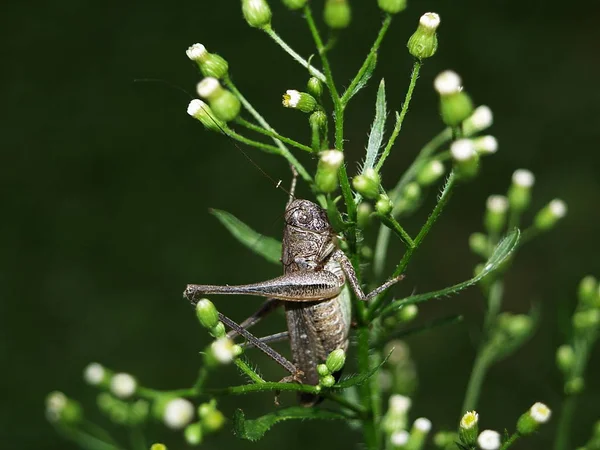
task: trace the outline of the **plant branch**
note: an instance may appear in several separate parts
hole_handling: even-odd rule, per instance
[[[280,141],[284,142],[288,144],[304,151],[312,153],[312,148],[298,142],[292,139],[283,136],[271,129],[271,130],[255,125],[248,121],[240,117],[238,117],[235,122],[251,130],[273,138]]]

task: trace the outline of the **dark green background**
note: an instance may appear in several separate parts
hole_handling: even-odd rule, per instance
[[[2,46],[0,143],[2,147],[0,312],[0,448],[5,449],[71,449],[44,420],[44,396],[55,388],[83,401],[90,418],[99,418],[94,405],[95,391],[85,386],[80,373],[90,360],[137,375],[144,385],[167,389],[191,385],[200,361],[198,352],[209,340],[180,294],[187,282],[237,283],[265,279],[281,272],[237,244],[207,211],[210,206],[229,210],[266,235],[280,236],[285,198],[227,139],[207,132],[184,112],[199,76],[184,54],[187,47],[197,41],[228,59],[234,81],[280,132],[308,141],[306,118],[279,105],[284,90],[304,87],[306,73],[260,32],[249,28],[242,19],[238,0],[173,2],[143,1],[2,2],[0,34]],[[397,295],[439,288],[469,277],[476,261],[467,248],[468,234],[480,229],[485,199],[491,193],[504,193],[514,168],[530,168],[536,175],[534,210],[556,196],[566,200],[570,212],[560,227],[522,250],[508,279],[505,310],[527,312],[532,301],[542,304],[542,325],[532,341],[489,373],[478,410],[483,428],[512,428],[519,414],[536,401],[546,401],[557,413],[561,400],[561,382],[553,363],[555,348],[563,342],[578,280],[587,273],[600,274],[598,233],[600,197],[598,11],[596,2],[438,0],[415,2],[395,22],[381,50],[374,82],[354,100],[347,116],[347,158],[351,174],[362,157],[373,112],[376,80],[385,76],[390,109],[400,109],[412,63],[404,45],[421,14],[431,10],[442,15],[439,52],[424,67],[400,138],[384,171],[385,186],[391,186],[423,143],[441,129],[432,82],[434,75],[447,68],[458,70],[475,102],[489,104],[495,113],[493,132],[501,144],[498,154],[485,160],[479,179],[459,189],[412,265]],[[466,323],[409,339],[421,378],[412,413],[432,418],[435,429],[455,426],[473,357],[483,305],[477,288],[455,297],[423,306],[421,319],[452,313],[464,313]],[[205,448],[347,448],[360,437],[340,423],[303,423],[279,424],[259,445],[235,440],[228,431],[209,439]],[[353,27],[344,34],[331,58],[339,85],[347,85],[376,34],[381,16],[374,1],[356,1]],[[587,440],[592,422],[600,417],[600,354],[588,370],[589,389],[581,400],[573,427],[577,445]],[[303,55],[314,52],[304,21],[273,0],[274,26]],[[221,405],[227,415],[240,406],[252,417],[274,409],[270,393],[225,399]],[[257,298],[215,298],[220,309],[240,320],[260,303]],[[282,160],[245,148],[255,162],[276,179],[288,180],[288,169]],[[549,448],[556,420],[518,448]],[[405,225],[414,234],[433,203],[433,190],[423,209]],[[212,383],[238,383],[242,380],[232,367],[222,369]],[[158,435],[174,449],[182,447],[180,436],[157,425]],[[284,375],[273,363],[255,357],[270,380]],[[280,331],[285,323],[276,316],[261,331]],[[401,246],[394,245],[389,264],[400,259]],[[318,17],[322,1],[313,1]]]

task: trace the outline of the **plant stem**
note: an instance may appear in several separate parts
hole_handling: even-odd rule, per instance
[[[234,362],[237,367],[247,376],[254,382],[259,384],[265,382],[263,378],[250,367],[244,360],[240,358],[236,358]]]
[[[293,146],[304,151],[312,153],[312,149],[311,148],[292,139],[283,136],[271,129],[271,130],[260,127],[253,124],[240,117],[236,118],[236,123],[237,123],[249,129],[283,142]]]
[[[403,122],[408,110],[409,106],[419,74],[422,63],[417,60],[414,64],[409,85],[400,114],[397,119],[393,132],[380,158],[375,167],[375,171],[379,172],[389,154],[394,143],[401,129]]]
[[[374,405],[370,380],[368,380],[359,386],[360,397],[362,405],[365,410],[366,417],[363,421],[363,432],[366,448],[370,450],[377,450],[379,447],[379,439],[373,413],[374,411]],[[370,371],[370,334],[369,328],[363,325],[359,327],[357,331],[358,349],[358,356],[359,372],[366,373]]]
[[[142,431],[139,427],[140,426],[136,426],[131,429],[130,434],[130,439],[131,445],[134,450],[147,450],[148,447],[146,443],[145,437]]]
[[[521,436],[518,432],[514,432],[509,438],[502,446],[500,450],[506,450],[510,448],[514,442],[518,440]]]
[[[461,410],[461,414],[475,409],[478,401],[481,389],[488,367],[491,362],[486,350],[484,349],[477,354],[468,383],[464,401]]]
[[[571,424],[575,410],[577,397],[574,395],[567,395],[562,406],[559,418],[554,448],[556,450],[569,450],[570,446],[570,430]]]
[[[262,29],[285,51],[295,60],[308,70],[310,74],[318,78],[321,81],[325,83],[326,79],[325,75],[315,68],[310,65],[308,61],[303,58],[290,47],[271,27],[267,27]]]
[[[386,216],[380,216],[380,220],[389,228],[405,243],[408,248],[413,248],[415,244],[413,240],[398,222],[392,215]]]
[[[241,385],[217,389],[208,389],[204,390],[204,393],[212,395],[241,395],[256,392],[281,391],[286,391],[303,392],[318,395],[320,391],[320,387],[311,385],[290,383],[270,382],[264,381],[266,382],[253,384]]]

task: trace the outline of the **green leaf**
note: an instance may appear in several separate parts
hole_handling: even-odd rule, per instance
[[[520,235],[520,231],[516,229],[501,240],[497,245],[480,273],[474,277],[461,283],[436,291],[415,295],[395,301],[383,309],[381,316],[386,315],[406,305],[411,304],[419,303],[433,299],[448,296],[459,292],[477,283],[498,268],[514,251],[517,247]]]
[[[238,241],[251,250],[264,258],[268,261],[280,265],[281,263],[280,259],[281,257],[282,247],[281,242],[273,238],[265,236],[255,231],[231,214],[225,211],[216,209],[209,210],[230,232]]]
[[[354,375],[345,378],[340,381],[333,386],[334,389],[344,389],[352,386],[359,385],[363,383],[373,376],[374,374],[378,372],[381,367],[385,364],[391,354],[391,351],[382,362],[378,365],[367,372]]]
[[[370,79],[376,67],[377,61],[377,56],[378,55],[374,54],[369,62],[369,64],[366,70],[356,84],[352,87],[350,92],[345,92],[343,95],[344,100],[344,104],[347,104],[353,96],[357,94],[362,88],[364,88]]]
[[[343,219],[336,205],[337,199],[335,200],[328,196],[327,201],[327,213],[330,223],[334,230],[338,233],[345,231],[348,227],[347,223]]]
[[[374,120],[372,125],[368,143],[367,152],[364,164],[362,168],[362,173],[365,173],[366,170],[374,167],[378,155],[382,145],[384,134],[384,130],[387,113],[386,108],[386,103],[385,84],[384,79],[382,79],[378,89],[376,103],[376,111]]]
[[[317,408],[308,408],[296,406],[276,411],[253,420],[247,420],[242,410],[238,408],[234,414],[233,423],[233,432],[238,438],[254,441],[261,439],[264,435],[272,426],[281,421],[297,419],[304,420],[308,419],[329,420],[347,420],[348,417],[340,413]]]

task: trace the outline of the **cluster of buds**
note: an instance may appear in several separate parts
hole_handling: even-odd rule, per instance
[[[573,337],[573,343],[560,346],[557,350],[556,357],[557,365],[563,374],[565,381],[564,389],[567,394],[577,394],[583,391],[585,386],[583,375],[589,355],[589,351],[597,339],[600,331],[600,286],[596,278],[592,276],[585,276],[579,284],[577,306],[572,317]]]
[[[332,387],[335,383],[335,374],[339,372],[344,366],[346,356],[344,350],[340,349],[337,349],[329,354],[324,364],[319,364],[317,367],[317,372],[319,376],[319,385],[326,387]]]

